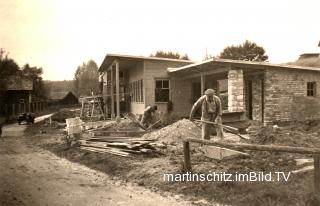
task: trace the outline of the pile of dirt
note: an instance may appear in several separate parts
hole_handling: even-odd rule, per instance
[[[296,130],[304,132],[320,132],[320,120],[307,120],[309,121],[297,122],[293,123],[291,126],[292,130]]]
[[[156,131],[143,135],[143,138],[151,139],[155,139],[163,143],[168,144],[172,144],[174,145],[180,142],[183,138],[194,137],[198,138],[201,137],[201,130],[192,122],[186,119],[182,119],[170,125]]]
[[[76,117],[77,115],[75,111],[65,110],[60,110],[60,111],[51,116],[52,121],[55,121],[65,123],[65,119],[72,118]]]
[[[263,127],[259,128],[255,133],[250,134],[251,142],[257,144],[271,144],[291,146],[298,147],[320,147],[319,132],[310,132],[315,130],[317,127],[299,124],[299,125],[290,126],[286,127],[282,127],[277,129],[271,126]],[[308,128],[308,132],[301,128]]]

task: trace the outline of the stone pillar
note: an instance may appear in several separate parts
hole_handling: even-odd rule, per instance
[[[231,112],[239,112],[244,111],[244,88],[243,71],[239,69],[240,70],[230,70],[228,73],[228,111]]]

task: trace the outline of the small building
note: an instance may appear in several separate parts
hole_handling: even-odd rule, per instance
[[[77,97],[73,92],[69,91],[64,91],[62,92],[50,92],[47,98],[48,98],[48,102],[50,106],[71,106],[78,105],[79,103],[79,101]]]
[[[120,113],[131,112],[141,115],[145,107],[151,105],[157,105],[160,111],[165,112],[172,108],[171,113],[178,117],[188,117],[193,104],[204,92],[208,88],[213,88],[221,98],[224,110],[223,117],[223,122],[249,119],[264,123],[303,120],[320,119],[320,95],[318,94],[320,81],[320,68],[265,63],[222,59],[211,59],[196,63],[190,61],[148,57],[140,57],[120,55],[107,55],[99,69],[100,73],[104,72],[104,88],[103,93],[108,110],[113,116],[120,116]]]
[[[169,75],[167,71],[167,67],[179,67],[191,64],[194,62],[187,60],[181,60],[165,58],[135,56],[108,54],[99,68],[99,72],[103,74],[103,82],[104,80],[103,92],[104,100],[107,112],[112,116],[119,116],[124,113],[131,112],[137,114],[142,114],[144,110],[147,106],[157,104],[160,111],[166,111],[168,103],[172,97],[173,93],[169,92],[171,87]]]
[[[32,101],[32,97],[31,93],[33,89],[33,83],[32,79],[22,76],[19,75],[15,76],[10,76],[5,79],[1,79],[0,81],[2,85],[0,89],[0,106],[1,110],[0,113],[7,115],[11,114],[15,114],[22,111],[26,111],[28,108],[28,104],[29,106]]]

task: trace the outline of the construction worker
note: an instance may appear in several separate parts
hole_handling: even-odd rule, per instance
[[[154,118],[155,112],[157,110],[157,106],[155,105],[153,106],[148,106],[144,111],[141,121],[141,125],[142,125],[146,128],[148,128],[151,124],[152,126],[152,122]]]
[[[220,139],[223,139],[224,135],[223,134],[222,121],[221,117],[222,113],[221,101],[219,97],[215,95],[215,91],[212,89],[208,89],[205,91],[205,95],[201,96],[194,104],[191,110],[190,115],[190,121],[193,121],[194,114],[197,109],[201,106],[202,113],[201,120],[213,122],[218,125],[212,126],[214,125],[210,124],[202,122],[202,139],[210,140],[210,135],[212,131],[212,128],[215,127],[217,135]]]

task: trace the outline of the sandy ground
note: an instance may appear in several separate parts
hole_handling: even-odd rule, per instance
[[[164,197],[141,187],[128,184],[123,185],[119,182],[113,180],[107,175],[101,172],[96,171],[79,164],[70,162],[32,144],[32,141],[28,141],[28,137],[24,135],[24,131],[27,126],[23,125],[12,124],[3,128],[3,134],[0,140],[0,205],[30,205],[34,206],[41,205],[75,205],[79,206],[86,205],[106,205],[110,206],[117,205],[146,205],[150,206],[157,205],[191,205],[191,203],[183,201],[178,198]]]

